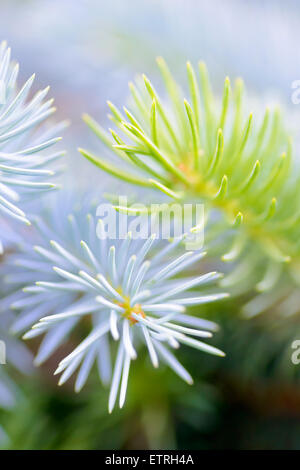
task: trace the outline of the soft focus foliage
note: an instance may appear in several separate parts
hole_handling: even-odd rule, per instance
[[[21,341],[11,335],[10,329],[14,319],[14,314],[8,310],[13,297],[5,297],[3,283],[0,289],[0,340],[5,343],[5,358],[6,364],[0,365],[0,408],[11,409],[16,406],[17,400],[20,399],[20,391],[9,374],[14,369],[19,371],[20,373],[25,374],[32,372],[32,355]],[[5,438],[5,434],[0,425],[0,445],[3,438]],[[1,262],[0,268],[1,278],[3,275],[2,264]]]
[[[11,114],[11,129],[1,120],[6,104],[0,104],[0,138],[41,117],[53,107],[38,89],[51,84],[61,118],[70,117],[73,124],[63,143],[70,151],[66,160],[69,169],[59,179],[77,193],[75,199],[64,192],[57,198],[50,194],[55,181],[51,172],[61,173],[50,148],[16,158],[13,154],[37,144],[48,129],[54,140],[64,125],[52,126],[51,117],[4,141],[0,172],[1,193],[0,234],[2,255],[0,259],[0,338],[6,341],[8,365],[0,366],[0,447],[19,449],[156,449],[299,448],[299,366],[291,361],[292,342],[299,339],[299,220],[298,109],[292,96],[298,96],[299,33],[297,0],[264,2],[152,0],[146,2],[117,0],[105,3],[94,0],[79,2],[52,0],[5,0],[1,3],[0,28],[22,63],[17,85],[7,102],[8,107],[21,90],[34,70],[38,75],[21,107]],[[213,320],[221,327],[213,339],[203,342],[228,353],[222,359],[183,345],[175,355],[191,374],[175,363],[186,379],[195,378],[194,387],[188,387],[163,361],[157,350],[160,368],[153,368],[142,326],[142,311],[108,314],[110,321],[117,317],[119,339],[112,341],[110,331],[106,335],[112,360],[116,358],[119,345],[132,356],[133,350],[123,335],[124,324],[129,320],[132,345],[139,358],[122,362],[121,397],[124,401],[129,361],[130,369],[126,406],[111,415],[107,413],[107,386],[99,386],[99,372],[104,378],[99,355],[90,371],[96,340],[89,350],[85,341],[97,329],[97,313],[74,315],[82,305],[80,297],[96,295],[112,304],[120,290],[105,262],[102,275],[114,290],[98,292],[100,280],[86,248],[98,253],[98,248],[86,232],[86,212],[93,212],[105,192],[119,194],[130,196],[136,189],[138,202],[205,202],[207,221],[205,229],[205,257],[183,271],[188,278],[186,295],[200,298],[230,291],[231,299],[192,306],[167,321],[175,326],[188,326],[178,322],[179,316],[197,323],[193,329],[208,332]],[[76,324],[30,376],[32,359],[29,348],[39,361],[47,350],[46,339],[66,321],[56,315],[68,311]],[[99,172],[74,150],[78,144],[89,150],[96,138],[81,121],[82,110],[96,118],[84,117],[106,145],[85,154],[107,172]],[[8,73],[0,87],[2,101],[15,63],[9,60],[6,44],[2,44],[2,80],[9,62]],[[158,283],[165,295],[182,286],[181,275]],[[36,321],[39,325],[28,333],[45,330],[44,339],[34,338],[23,344],[19,338]],[[154,240],[146,257],[155,267],[157,254],[166,243]],[[155,338],[150,330],[150,338],[171,352],[178,339]],[[219,277],[214,271],[226,272],[219,286],[191,283]],[[103,104],[108,97],[115,105],[109,104],[113,131],[110,136]],[[124,110],[128,80],[144,71],[151,80],[137,76]],[[241,79],[231,84],[227,78],[221,96],[224,76],[243,76],[247,82],[247,95]],[[185,253],[178,244],[171,257],[159,266],[164,266]],[[61,381],[68,379],[63,387],[57,387],[57,378],[52,374],[61,362]],[[58,245],[70,251],[82,268],[73,265],[66,252],[57,251]],[[133,239],[128,259],[142,247]],[[82,384],[90,376],[80,394],[74,394],[74,385]],[[200,58],[208,65],[214,94],[204,64],[195,66]],[[55,290],[74,281],[74,291]],[[154,60],[157,55],[165,56],[174,78],[162,59]],[[81,348],[68,365],[63,360]],[[172,303],[185,292],[160,302]],[[116,267],[121,244],[115,243]],[[188,57],[195,67],[187,65],[187,75],[183,64]],[[31,249],[34,244],[42,247],[42,254]],[[34,292],[23,292],[21,287],[30,285]],[[93,281],[78,274],[83,268]],[[273,103],[279,96],[281,110]],[[150,266],[140,287],[146,284]],[[123,279],[125,268],[117,273]],[[98,315],[104,321],[104,308]]]
[[[24,212],[19,206],[27,199],[38,191],[48,191],[55,188],[55,184],[44,181],[54,176],[55,172],[50,167],[53,162],[62,156],[64,152],[57,152],[45,155],[44,150],[52,146],[61,139],[56,135],[64,128],[65,123],[55,126],[48,126],[41,129],[39,125],[55,112],[53,105],[53,100],[44,101],[50,87],[38,92],[29,100],[28,96],[34,80],[33,74],[19,90],[17,83],[19,65],[10,60],[11,53],[4,40],[0,47],[0,189],[0,214],[20,221],[26,224],[30,224]],[[0,254],[3,250],[0,239]]]

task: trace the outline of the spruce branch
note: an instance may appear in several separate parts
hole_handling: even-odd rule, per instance
[[[11,61],[11,52],[4,40],[0,45],[0,216],[7,217],[29,225],[30,223],[22,207],[25,201],[29,197],[38,193],[50,191],[59,187],[52,180],[58,169],[52,165],[66,153],[59,150],[48,154],[44,151],[51,148],[62,139],[58,135],[63,130],[67,123],[63,122],[56,125],[46,125],[56,109],[53,105],[53,99],[45,100],[49,90],[49,86],[29,98],[35,75],[31,76],[20,89],[17,85],[17,81],[19,69],[19,65]],[[0,253],[4,250],[0,240]]]
[[[228,76],[225,80],[222,100],[218,101],[213,93],[205,64],[199,63],[197,72],[188,61],[187,68],[189,96],[185,96],[162,58],[158,58],[157,62],[165,85],[167,96],[162,99],[151,82],[146,76],[129,85],[132,97],[132,106],[123,113],[110,103],[111,119],[115,126],[111,138],[90,116],[84,115],[83,119],[115,156],[110,161],[110,173],[122,178],[119,164],[141,184],[150,185],[156,190],[168,195],[171,201],[192,202],[199,201],[205,203],[209,214],[218,213],[221,222],[219,231],[206,236],[214,242],[218,236],[222,239],[223,261],[241,261],[244,255],[254,271],[260,264],[297,263],[300,254],[299,233],[300,209],[299,205],[300,187],[300,174],[292,155],[292,141],[285,129],[279,108],[267,108],[261,122],[253,118],[253,113],[245,113],[243,107],[244,86],[242,79],[237,79],[232,89]],[[271,283],[263,278],[255,281],[260,289],[266,287],[271,288]],[[89,152],[81,150],[82,155],[87,156]]]

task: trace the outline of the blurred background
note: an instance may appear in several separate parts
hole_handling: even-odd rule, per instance
[[[80,187],[89,182],[104,190],[115,184],[109,177],[98,171],[78,154],[77,146],[97,149],[97,142],[80,119],[82,112],[88,112],[104,125],[108,124],[106,99],[122,106],[127,101],[128,82],[140,73],[146,73],[158,88],[161,84],[155,58],[159,55],[164,57],[177,78],[186,86],[185,62],[204,60],[207,64],[214,87],[221,92],[224,76],[243,76],[254,108],[266,102],[280,101],[297,143],[300,132],[300,105],[292,105],[292,81],[300,79],[300,3],[296,0],[254,0],[250,2],[234,0],[107,0],[1,0],[0,28],[2,39],[6,39],[11,47],[14,58],[20,62],[21,78],[25,80],[35,71],[36,75],[35,88],[51,85],[51,95],[55,98],[58,118],[72,120],[65,136],[65,146],[68,151],[68,181]],[[228,352],[223,360],[182,348],[181,359],[195,378],[195,385],[189,388],[169,372],[152,370],[145,361],[140,361],[130,382],[126,408],[109,416],[107,412],[107,391],[102,388],[95,373],[80,396],[73,393],[72,383],[59,389],[49,371],[55,369],[55,363],[50,361],[29,379],[14,374],[20,389],[16,407],[10,411],[0,411],[0,420],[10,437],[5,444],[6,449],[137,449],[141,448],[204,449],[300,449],[300,407],[299,366],[291,364],[291,340],[300,329],[297,319],[276,324],[272,316],[246,321],[240,318],[238,302],[233,301],[204,312],[223,325],[216,338],[219,347]]]

